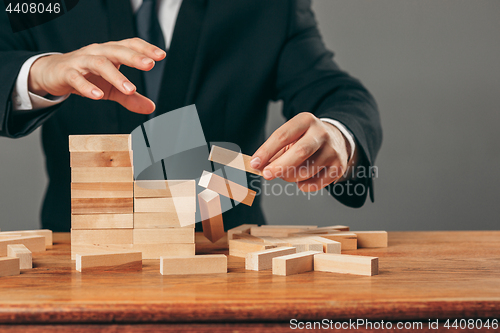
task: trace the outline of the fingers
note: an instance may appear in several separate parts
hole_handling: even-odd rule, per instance
[[[130,48],[117,44],[102,44],[104,45],[92,49],[92,55],[103,56],[110,60],[113,64],[117,65],[122,64],[134,68],[145,71],[149,71],[154,67],[155,63],[154,59]]]
[[[158,47],[147,42],[139,38],[132,38],[116,42],[116,43],[123,46],[127,47],[135,51],[145,55],[151,58],[156,61],[159,61],[164,59],[166,55],[166,52]]]
[[[149,114],[154,112],[156,106],[151,100],[140,94],[136,92],[130,95],[125,95],[123,94],[115,88],[112,88],[109,95],[108,99],[112,100],[117,102],[130,111],[141,114]]]
[[[338,179],[338,170],[334,166],[329,168],[324,168],[318,173],[313,177],[303,181],[298,182],[297,185],[300,190],[304,192],[314,192],[319,190],[327,186],[332,183]]]
[[[83,70],[87,69],[93,74],[101,77],[112,85],[123,94],[130,95],[134,93],[136,89],[135,85],[130,82],[115,66],[110,60],[103,56],[87,56],[84,62],[85,62]]]
[[[104,95],[101,89],[96,86],[87,80],[80,72],[75,69],[70,69],[67,75],[67,83],[80,95],[92,99],[97,100],[101,99]]]

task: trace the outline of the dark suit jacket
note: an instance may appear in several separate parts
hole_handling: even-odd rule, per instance
[[[196,104],[207,141],[227,141],[237,143],[245,153],[251,154],[265,141],[264,128],[268,102],[274,100],[284,100],[283,112],[287,119],[301,112],[312,112],[318,117],[326,117],[339,120],[354,134],[365,166],[372,165],[381,144],[381,126],[375,101],[360,82],[339,69],[332,59],[333,54],[325,48],[308,0],[251,0],[245,1],[223,0],[184,0],[179,13],[166,63],[160,98],[156,112],[160,114],[190,104]],[[41,125],[43,145],[49,182],[42,211],[42,226],[57,231],[67,231],[70,226],[70,174],[68,144],[68,134],[109,134],[128,133],[145,121],[147,117],[129,112],[116,103],[108,101],[94,101],[73,95],[60,105],[33,113],[12,112],[11,93],[21,66],[30,56],[44,52],[69,52],[90,44],[135,37],[133,14],[128,0],[85,0],[60,18],[37,27],[15,34],[11,32],[5,11],[0,16],[0,135],[15,138],[26,135]],[[252,207],[240,205],[224,214],[226,229],[244,223],[265,223],[258,199]],[[336,198],[349,206],[360,207],[366,199],[366,193],[361,196],[341,196]],[[141,76],[138,71],[123,67],[123,72],[142,90]],[[363,183],[372,189],[371,178],[357,180]]]

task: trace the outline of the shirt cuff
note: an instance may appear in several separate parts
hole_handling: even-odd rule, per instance
[[[14,111],[23,110],[32,110],[32,111],[50,107],[62,102],[68,98],[70,94],[63,96],[53,96],[43,97],[28,91],[28,78],[31,67],[35,61],[41,57],[53,54],[60,54],[58,53],[44,53],[33,56],[26,61],[21,68],[16,81],[12,94],[13,109]]]
[[[348,143],[350,147],[350,154],[348,162],[353,158],[355,152],[356,146],[355,142],[354,137],[351,131],[344,126],[341,122],[328,118],[320,118],[321,121],[328,123],[336,127],[344,136],[347,140]]]

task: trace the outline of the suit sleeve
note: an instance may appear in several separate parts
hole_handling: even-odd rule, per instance
[[[360,161],[356,169],[356,173],[359,177],[354,181],[339,183],[328,187],[331,194],[341,202],[352,207],[359,207],[363,205],[369,192],[373,202],[372,167],[382,142],[382,130],[377,106],[373,97],[359,81],[340,69],[333,59],[333,53],[326,49],[321,37],[309,0],[290,1],[290,14],[287,40],[284,45],[279,59],[276,80],[276,100],[283,100],[283,113],[288,120],[300,112],[311,112],[319,118],[327,118],[338,120],[353,133],[360,153]],[[357,191],[353,190],[357,185]]]

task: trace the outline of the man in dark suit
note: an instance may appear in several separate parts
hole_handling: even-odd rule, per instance
[[[364,167],[366,171],[373,163],[381,144],[381,127],[376,105],[370,94],[358,81],[339,69],[324,46],[308,0],[245,1],[223,0],[130,0],[86,0],[58,19],[18,33],[12,33],[5,12],[0,18],[0,135],[15,138],[27,135],[42,125],[42,139],[49,181],[42,212],[42,226],[57,231],[68,231],[70,226],[70,179],[68,134],[111,134],[128,133],[148,119],[148,114],[158,115],[189,104],[196,104],[207,142],[224,141],[237,143],[244,152],[254,152],[252,166],[261,169],[268,180],[278,177],[296,183],[304,191],[314,191],[328,185],[332,195],[345,204],[355,207],[363,206],[368,192],[373,199],[372,181],[369,174],[357,177],[343,174],[347,167]],[[252,207],[240,205],[224,214],[226,229],[244,223],[264,223],[258,197]],[[288,121],[265,141],[264,132],[267,107],[270,100],[284,100],[283,112]],[[361,185],[364,191],[352,191],[353,185]],[[289,172],[300,167],[306,172]]]

